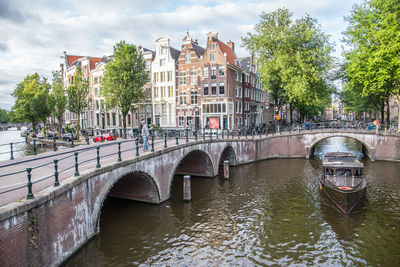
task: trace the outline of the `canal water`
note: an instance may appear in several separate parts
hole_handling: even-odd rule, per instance
[[[317,266],[343,265],[348,266],[400,266],[400,164],[391,162],[371,162],[363,156],[361,145],[355,141],[347,138],[335,137],[319,142],[315,149],[316,157],[310,160],[300,159],[273,159],[231,168],[233,176],[229,181],[219,177],[213,179],[199,178],[192,178],[192,202],[182,202],[182,177],[175,177],[171,199],[160,205],[153,205],[111,198],[107,199],[102,210],[100,225],[100,234],[91,240],[68,261],[64,266],[220,266],[312,265]],[[327,151],[353,151],[365,165],[364,173],[368,179],[368,187],[365,199],[350,217],[343,216],[320,191],[317,182],[321,164],[321,159]]]

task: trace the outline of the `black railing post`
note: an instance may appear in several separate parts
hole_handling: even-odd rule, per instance
[[[86,134],[85,137],[85,138],[87,145],[91,144],[89,142],[89,138]]]
[[[219,134],[217,129],[216,132],[216,139],[219,139]]]
[[[28,180],[27,184],[28,190],[27,199],[33,199],[34,197],[33,192],[32,194],[32,189],[31,174],[32,168],[28,168],[26,169],[27,173],[27,176]]]
[[[53,151],[56,151],[57,150],[56,145],[56,138],[54,135],[53,140]]]
[[[36,146],[36,141],[34,138],[33,143],[33,151],[34,155],[37,155]]]
[[[248,138],[248,134],[246,130],[245,131],[245,137],[246,141]]]
[[[14,159],[13,152],[13,144],[11,141],[10,146],[10,160],[13,160]]]
[[[185,129],[186,133],[186,143],[188,143],[189,142],[188,137],[188,132],[189,134],[188,128]]]
[[[118,162],[121,162],[122,161],[121,154],[121,142],[118,142]]]
[[[135,141],[136,147],[136,156],[139,156],[139,138],[137,137]]]
[[[25,137],[25,143],[28,143],[28,133]]]
[[[154,133],[152,133],[151,138],[152,141],[151,146],[151,152],[152,152],[156,151],[154,149]]]
[[[222,129],[222,139],[224,139],[224,129]]]
[[[167,148],[167,134],[165,131],[164,136],[164,148]]]
[[[98,146],[96,147],[97,153],[97,161],[96,168],[100,168],[101,167],[100,162],[100,146]]]
[[[175,135],[176,139],[176,145],[180,144],[179,143],[178,138],[178,134],[179,134],[177,131]]]
[[[74,153],[75,157],[75,172],[74,176],[79,176],[78,166],[79,168],[78,163],[78,152],[76,152]]]
[[[71,142],[71,147],[74,148],[74,139],[72,135]]]
[[[210,130],[210,140],[212,140],[212,136],[213,132],[211,128]]]
[[[60,185],[58,178],[59,173],[58,172],[58,160],[54,160],[53,163],[54,161],[54,175],[55,179],[54,183],[54,187],[56,187]]]
[[[196,129],[194,134],[195,136],[195,141],[199,140],[198,139],[198,136],[197,129]]]
[[[205,132],[203,132],[203,141],[205,141]]]
[[[101,142],[104,142],[103,137],[103,132],[101,130]]]

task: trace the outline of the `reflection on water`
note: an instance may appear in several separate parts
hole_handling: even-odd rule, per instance
[[[348,218],[338,212],[320,192],[316,182],[322,164],[317,157],[311,160],[299,159],[287,159],[269,160],[233,168],[231,180],[196,178],[192,178],[192,201],[188,203],[182,202],[182,177],[177,176],[174,180],[172,198],[161,205],[152,205],[110,198],[106,202],[101,213],[101,233],[90,242],[67,262],[66,266],[152,265],[159,266],[186,266],[199,265],[203,266],[230,265],[250,266],[259,265],[344,265],[348,266],[367,265],[398,266],[400,262],[400,190],[399,163],[381,162],[371,163],[364,157],[365,173],[369,180],[367,197],[357,213]],[[331,138],[318,145],[317,154],[338,149],[330,146],[345,146],[350,152],[355,141]]]

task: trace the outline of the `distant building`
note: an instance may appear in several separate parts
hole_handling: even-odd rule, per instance
[[[167,38],[160,38],[156,40],[156,50],[154,59],[151,66],[152,80],[153,91],[152,95],[153,115],[153,122],[164,128],[176,128],[176,77],[177,63],[180,51],[170,46],[170,40]]]

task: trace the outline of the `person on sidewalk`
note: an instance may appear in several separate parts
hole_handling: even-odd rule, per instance
[[[146,123],[145,124],[145,120],[143,120],[141,121],[142,129],[141,133],[143,140],[143,149],[144,151],[148,151],[148,139],[150,132],[149,134],[149,129]]]

